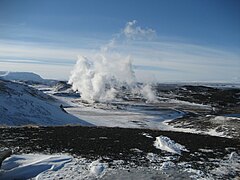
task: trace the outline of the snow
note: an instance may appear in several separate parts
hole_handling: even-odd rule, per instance
[[[0,80],[0,125],[16,126],[23,125],[64,125],[69,124],[88,125],[92,125],[72,115],[65,112],[56,104],[55,99],[48,95],[43,93],[40,91],[22,84],[14,82],[8,81]]]
[[[181,155],[181,151],[185,151],[188,152],[188,151],[184,146],[174,142],[174,141],[169,138],[165,136],[158,136],[154,142],[154,146],[158,149],[172,153]]]
[[[4,161],[3,162],[2,166],[2,170],[0,174],[0,179],[10,180],[13,179],[27,179],[35,177],[36,177],[37,180],[39,176],[40,178],[42,173],[50,171],[57,171],[62,168],[65,164],[71,162],[69,161],[73,161],[71,156],[63,155],[52,155],[32,154],[24,154],[22,155],[13,155],[9,158]]]
[[[174,127],[167,123],[182,117],[186,114],[178,109],[170,108],[157,108],[150,104],[145,104],[134,102],[115,102],[111,104],[103,103],[97,104],[99,103],[91,104],[85,104],[80,101],[75,97],[57,96],[52,95],[53,97],[58,99],[66,108],[65,109],[68,113],[94,125],[99,126],[111,127],[134,128],[154,129],[168,131],[185,132],[189,133],[202,134],[207,134],[212,136],[229,137],[222,132],[217,132],[216,129],[210,129],[209,131],[205,131],[197,130],[193,128],[186,128]],[[209,108],[209,106],[192,104],[193,103],[189,103],[189,105],[194,106],[198,108]],[[52,94],[55,92],[53,91],[47,91],[47,93]],[[119,106],[122,108],[115,108],[115,106]],[[181,101],[177,103],[182,103]]]
[[[30,72],[4,72],[6,73],[2,73],[0,76],[2,78],[6,80],[26,81],[42,82],[45,80],[43,79],[37,74]]]
[[[213,121],[220,123],[223,122],[224,124],[224,121],[235,120],[240,120],[240,118],[238,117],[232,117],[230,115],[226,116],[216,116],[210,120]]]
[[[147,133],[143,133],[142,135],[148,138],[154,138],[152,136]]]
[[[164,158],[163,156],[160,156],[156,154],[150,152],[149,154],[148,152],[146,158],[152,163],[156,163],[161,162],[165,159]]]
[[[203,180],[207,178],[203,178],[205,174],[200,170],[197,170],[192,168],[188,168],[183,170],[185,171],[183,172],[188,172],[190,174],[190,178],[193,179],[199,179],[197,180],[202,179]]]
[[[137,148],[133,148],[129,150],[131,150],[131,151],[139,153],[143,152],[143,151]]]
[[[231,161],[235,161],[237,159],[238,155],[236,152],[231,152],[231,154],[229,156],[229,160]]]
[[[79,97],[73,96],[75,93],[69,90],[69,86],[64,82],[58,82],[55,86],[43,85],[38,85],[33,88],[19,83],[0,80],[0,118],[0,125],[16,126],[21,125],[39,125],[50,126],[71,124],[69,125],[99,126],[112,127],[153,129],[169,131],[177,131],[227,137],[223,132],[217,132],[217,129],[209,129],[209,131],[203,131],[192,128],[186,128],[174,127],[168,123],[185,115],[185,112],[179,111],[178,106],[171,105],[171,102],[179,104],[187,104],[192,107],[201,108],[210,108],[208,106],[180,101],[170,100],[164,104],[165,102],[157,104],[146,103],[134,101],[123,101],[119,100],[109,103],[101,103],[87,104],[83,103]],[[224,122],[224,120],[231,120],[234,118],[222,116],[220,117],[212,118],[211,121],[218,122]],[[65,95],[53,95],[56,93],[65,93]],[[63,104],[65,112],[59,106]],[[240,118],[234,117],[235,121]],[[45,94],[41,92],[45,90]],[[175,108],[168,108],[169,106]],[[60,87],[61,91],[58,91]],[[41,90],[34,89],[36,88]]]
[[[102,163],[100,163],[100,159],[97,160],[92,162],[89,166],[90,174],[95,176],[97,177],[104,174],[105,173],[103,173],[106,168],[106,165]]]
[[[163,122],[173,120],[182,117],[184,113],[174,109],[162,109],[160,108],[155,110],[151,110],[151,106],[135,103],[130,104],[125,104],[119,109],[115,108],[114,105],[104,104],[96,104],[87,106],[79,102],[73,103],[74,101],[69,102],[69,98],[59,97],[60,100],[71,106],[64,109],[69,113],[81,119],[97,126],[113,127],[134,128],[158,129],[163,130],[168,130],[168,125]]]
[[[17,179],[29,179],[31,178],[37,180],[65,179],[92,179],[101,178],[107,170],[107,163],[101,163],[99,159],[91,162],[91,161],[84,158],[73,158],[72,156],[63,154],[54,155],[36,154],[22,154],[20,155],[13,155],[5,160],[2,165],[2,168],[0,172],[0,179],[8,180]]]
[[[199,151],[207,153],[212,153],[214,151],[211,149],[203,149],[202,148],[198,149]]]
[[[175,164],[171,161],[165,161],[167,162],[163,162],[161,167],[159,168],[162,170],[164,170],[175,167]]]
[[[148,153],[146,157],[150,162],[149,167],[136,166],[132,169],[129,164],[125,165],[123,160],[114,160],[111,164],[112,168],[105,162],[101,159],[92,160],[79,157],[75,157],[65,154],[54,154],[50,155],[42,154],[27,154],[13,155],[3,161],[2,168],[0,171],[0,179],[8,180],[17,179],[47,180],[56,179],[73,179],[75,180],[82,179],[150,179],[153,177],[161,179],[165,179],[169,177],[173,179],[225,179],[229,177],[236,177],[240,170],[240,156],[235,152],[231,152],[222,159],[213,159],[213,161],[218,163],[218,167],[210,168],[206,173],[196,167],[195,168],[188,162],[182,162],[176,163],[175,160],[179,157],[169,155],[165,156],[159,155],[152,153]]]
[[[163,126],[160,126],[165,128],[163,129],[168,131],[183,132],[187,133],[200,134],[204,134],[212,136],[222,137],[229,138],[233,138],[230,136],[228,136],[224,134],[224,132],[217,131],[217,128],[210,129],[204,130],[198,130],[194,128],[188,128],[174,127],[170,125],[167,124],[168,121],[164,121],[163,124],[165,124],[165,126],[161,125]]]
[[[210,129],[207,130],[209,131],[202,134],[208,134],[208,135],[221,137],[232,138],[230,136],[224,135],[224,132],[218,132],[217,130],[217,126],[216,128]]]
[[[185,101],[174,99],[169,99],[168,102],[171,103],[182,104],[192,106],[196,106],[204,108],[211,108],[211,106],[202,104],[196,103]]]
[[[225,178],[230,177],[237,176],[237,175],[240,171],[240,156],[236,152],[232,152],[225,157],[219,162],[219,166],[216,168],[211,170],[210,173],[216,176],[220,179],[227,179]],[[239,176],[238,177],[239,179]]]

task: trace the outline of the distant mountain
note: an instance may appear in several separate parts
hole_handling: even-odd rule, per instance
[[[0,73],[0,77],[6,80],[10,80],[23,81],[31,81],[38,82],[42,82],[45,80],[42,77],[37,74],[30,72],[9,72],[1,71]]]
[[[71,124],[88,125],[92,125],[80,119],[67,113],[58,105],[57,100],[53,99],[52,97],[26,85],[15,82],[0,79],[0,125],[8,125],[12,126],[27,125],[62,125]]]

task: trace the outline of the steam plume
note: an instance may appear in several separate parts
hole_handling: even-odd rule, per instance
[[[144,87],[143,89],[138,88],[135,75],[132,64],[130,56],[125,57],[115,52],[111,52],[114,46],[120,38],[124,37],[128,39],[135,39],[138,37],[142,38],[151,36],[156,32],[151,29],[144,29],[136,25],[136,21],[132,21],[127,23],[123,31],[116,36],[116,37],[109,41],[109,43],[102,47],[99,53],[95,55],[93,59],[88,58],[83,56],[79,56],[78,60],[71,73],[70,77],[69,82],[72,86],[73,90],[77,91],[81,94],[81,98],[89,102],[100,101],[106,101],[114,99],[117,93],[121,88],[123,86],[127,87],[131,90],[137,91],[150,101],[152,102],[156,98],[149,85]]]

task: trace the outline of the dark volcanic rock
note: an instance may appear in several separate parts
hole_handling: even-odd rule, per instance
[[[179,100],[207,105],[210,105],[216,109],[216,114],[224,114],[239,113],[240,111],[240,89],[234,88],[215,88],[204,86],[199,86],[186,85],[182,86],[175,86],[175,88],[171,88],[171,90],[161,90],[161,89],[157,87],[158,93],[159,94],[164,97],[170,93],[175,98]]]
[[[15,153],[28,153],[32,152],[55,153],[67,153],[92,159],[100,157],[107,157],[113,160],[121,159],[127,162],[132,161],[137,164],[143,165],[147,165],[148,161],[146,158],[147,153],[151,152],[163,156],[173,154],[156,149],[153,145],[156,137],[161,135],[166,136],[183,145],[191,152],[184,152],[182,156],[174,155],[174,156],[178,157],[178,161],[196,161],[202,158],[208,158],[212,157],[217,158],[221,158],[225,156],[229,153],[228,149],[231,148],[236,151],[240,151],[240,141],[237,139],[232,139],[187,133],[163,131],[158,131],[142,129],[107,128],[98,127],[63,126],[65,127],[32,127],[10,128],[0,128],[0,146],[14,149]],[[215,153],[205,154],[199,151],[199,149],[211,149]],[[154,138],[148,138],[143,135],[143,133],[147,133]],[[136,149],[137,148],[143,152],[137,152],[132,149]],[[199,156],[193,155],[195,152],[200,152]]]

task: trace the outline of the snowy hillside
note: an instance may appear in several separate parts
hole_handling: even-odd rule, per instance
[[[56,104],[54,99],[48,95],[45,94],[33,88],[29,87],[25,85],[10,81],[0,80],[0,125],[10,125],[14,126],[31,124],[40,125],[58,125],[73,124],[90,125],[90,124],[77,118],[74,116],[67,113]]]
[[[6,80],[24,81],[31,81],[38,82],[42,82],[45,80],[43,79],[37,74],[30,72],[10,72],[0,71],[0,78],[2,78]]]

